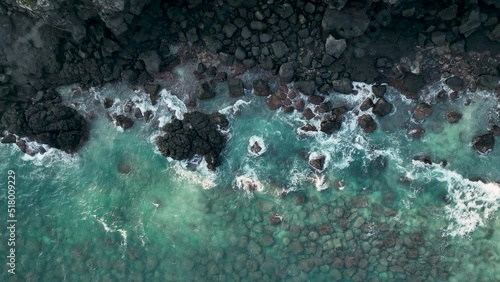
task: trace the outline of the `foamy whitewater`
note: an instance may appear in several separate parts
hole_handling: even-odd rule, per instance
[[[18,248],[20,280],[61,281],[254,281],[345,281],[357,280],[408,281],[420,278],[426,281],[500,281],[500,268],[492,266],[499,258],[500,223],[497,216],[500,203],[500,149],[498,143],[490,154],[481,156],[471,148],[471,138],[486,131],[488,119],[495,119],[494,96],[484,92],[466,94],[455,102],[447,101],[433,106],[434,112],[425,122],[412,120],[410,113],[416,104],[388,86],[385,98],[395,105],[393,112],[382,118],[358,109],[367,97],[374,97],[370,85],[355,83],[357,95],[330,94],[325,100],[354,109],[345,115],[341,129],[329,136],[321,132],[304,132],[298,129],[307,123],[320,127],[320,119],[305,120],[300,112],[269,111],[263,97],[257,97],[248,91],[238,99],[228,97],[227,88],[220,84],[213,99],[198,102],[197,109],[208,113],[218,111],[228,116],[227,145],[221,156],[222,164],[215,173],[208,170],[202,156],[183,161],[163,158],[155,146],[155,139],[165,124],[191,110],[185,106],[192,87],[194,63],[176,69],[177,79],[164,84],[156,105],[152,105],[148,95],[140,88],[133,90],[123,82],[85,91],[73,86],[59,88],[67,105],[74,107],[86,116],[92,116],[90,140],[78,153],[70,155],[45,147],[46,153],[32,156],[23,155],[15,145],[4,145],[0,151],[2,171],[16,170],[19,237],[24,241]],[[122,130],[111,120],[114,115],[123,114],[128,101],[143,112],[152,111],[152,120],[135,119],[132,129]],[[373,116],[379,128],[372,134],[365,134],[357,125],[357,118],[364,114]],[[442,116],[450,109],[461,112],[463,117],[458,124],[448,124]],[[425,100],[433,102],[437,92],[446,87],[438,83],[429,87]],[[411,139],[407,133],[416,126],[422,126],[426,131],[422,139]],[[324,170],[316,170],[308,161],[325,155]],[[241,76],[246,84],[262,74],[248,72]],[[427,156],[434,162],[431,166],[413,159],[417,156]],[[112,98],[115,104],[109,109],[103,109],[102,100]],[[473,99],[469,106],[464,105],[465,95]],[[261,149],[257,154],[251,148],[256,142]],[[43,145],[28,142],[29,147],[37,148]],[[441,160],[447,160],[447,167],[440,166]],[[273,91],[277,86],[276,81],[271,81]]]

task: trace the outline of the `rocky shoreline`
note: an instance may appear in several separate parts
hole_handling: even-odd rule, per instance
[[[271,109],[283,108],[285,112],[302,111],[308,120],[321,115],[321,130],[329,135],[340,128],[343,114],[347,109],[322,101],[331,90],[347,95],[356,94],[352,81],[376,84],[373,98],[364,101],[362,112],[371,109],[379,118],[391,112],[393,106],[383,98],[386,84],[395,87],[409,99],[421,101],[426,86],[444,78],[447,86],[452,90],[449,99],[467,95],[466,90],[484,89],[493,92],[499,99],[500,63],[500,41],[499,4],[492,0],[472,1],[363,1],[325,0],[298,1],[293,6],[286,1],[210,1],[196,0],[174,1],[140,1],[126,0],[107,3],[84,1],[61,4],[56,1],[44,1],[44,6],[37,2],[9,0],[0,5],[0,90],[2,130],[38,141],[69,152],[74,151],[87,139],[89,127],[82,117],[60,103],[61,98],[53,98],[48,104],[44,99],[47,89],[74,83],[89,87],[123,79],[133,85],[148,85],[186,60],[171,49],[173,45],[187,47],[198,53],[208,52],[214,59],[214,66],[200,64],[196,74],[202,81],[193,96],[193,106],[197,99],[210,99],[213,95],[213,83],[228,82],[231,97],[242,96],[244,86],[238,77],[244,70],[258,68],[272,72],[280,78],[281,83],[279,91],[272,94],[265,80],[255,81],[252,87],[257,96],[266,96]],[[481,154],[492,150],[498,131],[498,112],[482,135],[472,140],[473,145]],[[32,125],[25,118],[36,108],[55,112],[50,123]],[[422,120],[432,112],[432,105],[421,102],[413,113],[415,119]],[[376,131],[376,124],[370,115],[358,118],[359,125],[368,133]],[[231,67],[231,73],[217,72],[217,66]],[[307,101],[295,99],[297,91],[308,96]],[[448,98],[448,93],[437,95],[436,103]],[[120,124],[131,126],[127,117],[120,117]],[[456,114],[449,117],[454,123],[459,121]],[[50,129],[54,133],[47,137],[45,133]],[[295,82],[293,88],[288,88],[289,82]],[[312,109],[305,104],[316,105]]]

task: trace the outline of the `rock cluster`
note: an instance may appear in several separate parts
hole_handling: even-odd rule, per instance
[[[88,139],[88,128],[87,121],[76,110],[60,104],[61,99],[55,91],[51,90],[38,93],[37,102],[23,107],[13,107],[5,112],[2,117],[1,123],[8,132],[15,134],[21,137],[28,137],[30,140],[49,145],[51,147],[60,149],[66,152],[74,152]]]
[[[210,115],[195,111],[196,112],[186,113],[181,121],[176,118],[162,128],[164,135],[157,138],[156,143],[162,155],[178,160],[190,159],[196,155],[203,156],[207,163],[207,167],[213,171],[220,163],[219,156],[226,142],[226,137],[219,131],[228,127],[228,122],[224,115],[218,113],[214,113]]]

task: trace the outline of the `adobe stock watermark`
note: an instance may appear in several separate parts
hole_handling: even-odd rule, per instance
[[[7,181],[8,187],[7,194],[7,207],[8,217],[7,222],[8,238],[7,242],[8,248],[7,262],[9,275],[15,275],[16,265],[16,225],[17,221],[16,216],[16,172],[10,169],[7,173]]]

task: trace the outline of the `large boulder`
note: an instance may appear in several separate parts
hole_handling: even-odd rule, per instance
[[[294,77],[294,70],[295,68],[293,63],[289,62],[281,65],[279,72],[280,79],[282,82],[289,83],[293,81]]]
[[[489,134],[485,134],[474,137],[472,141],[472,144],[475,150],[479,152],[479,153],[486,154],[493,150],[494,144],[494,138],[493,134],[487,133]]]
[[[332,8],[328,8],[325,12],[321,24],[324,32],[328,32],[329,33],[333,32],[337,33],[340,37],[346,39],[361,36],[366,30],[370,22],[368,17],[365,12],[359,11],[354,12],[340,11],[336,9]]]
[[[372,112],[378,116],[382,117],[392,112],[393,107],[394,106],[382,97],[375,103],[372,109]]]
[[[445,114],[445,117],[448,122],[452,124],[456,123],[462,118],[462,114],[457,112],[450,111]]]
[[[329,35],[326,41],[325,45],[325,49],[326,53],[338,59],[340,57],[347,47],[346,40],[344,39],[337,39],[335,38],[331,35]]]
[[[227,82],[228,84],[229,97],[239,97],[244,95],[244,92],[243,83],[241,79],[233,78],[228,78]]]
[[[268,96],[270,95],[270,91],[268,83],[263,80],[259,79],[253,82],[253,88],[255,95],[260,96]]]
[[[371,133],[375,131],[377,128],[377,124],[374,120],[370,115],[365,114],[365,115],[360,116],[358,119],[358,123],[361,128],[367,133]]]
[[[353,89],[353,86],[351,80],[348,78],[343,78],[336,80],[332,81],[332,87],[334,91],[345,94],[351,94]]]
[[[142,53],[139,55],[139,59],[142,60],[145,66],[146,70],[149,74],[153,74],[159,72],[161,63],[161,58],[157,51],[155,50],[150,50],[152,51],[147,51]]]
[[[156,143],[162,155],[178,160],[189,159],[196,155],[204,156],[209,169],[213,170],[220,165],[220,161],[219,156],[226,142],[226,138],[217,128],[226,129],[228,126],[228,122],[224,115],[218,113],[214,113],[210,115],[196,111],[185,114],[182,121],[176,118],[162,128],[165,134],[157,138]]]
[[[419,104],[418,104],[414,111],[414,118],[418,120],[422,120],[428,117],[432,114],[433,111],[430,105],[426,103],[421,103]]]
[[[3,115],[2,119],[2,123],[8,132],[15,134],[21,137],[27,137],[32,140],[36,141],[67,152],[75,152],[88,138],[88,128],[87,121],[75,110],[64,105],[45,102],[34,104],[22,109],[16,108],[12,108]]]

